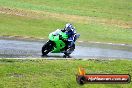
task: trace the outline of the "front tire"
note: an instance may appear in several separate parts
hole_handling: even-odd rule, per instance
[[[46,44],[43,45],[42,50],[42,56],[46,56],[51,50],[52,52],[53,46],[53,42],[49,40]]]

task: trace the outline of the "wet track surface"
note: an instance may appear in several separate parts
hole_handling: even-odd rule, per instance
[[[77,58],[75,59],[84,58],[104,58],[109,59],[107,58],[122,59],[132,59],[132,46],[126,45],[117,45],[101,44],[90,43],[84,44],[86,43],[82,43],[77,45],[75,50],[71,55],[72,58]],[[0,39],[0,58],[41,58],[41,48],[45,42],[41,41],[30,41],[20,40],[22,41],[18,40],[8,40]],[[47,57],[45,58],[62,58],[63,56],[63,54],[62,53],[56,54],[49,53]]]

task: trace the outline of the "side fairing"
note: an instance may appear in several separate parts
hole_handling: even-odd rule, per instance
[[[68,35],[66,33],[62,32],[61,32],[57,35],[53,35],[51,32],[49,35],[49,39],[54,42],[55,42],[56,45],[55,46],[53,50],[52,49],[52,53],[60,53],[61,52],[61,48],[62,49],[66,46],[64,42],[63,41],[59,39],[59,35],[61,35],[63,39],[68,39]]]

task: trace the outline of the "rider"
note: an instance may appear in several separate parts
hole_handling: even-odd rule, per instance
[[[68,44],[67,48],[73,47],[72,46],[76,40],[76,36],[75,38],[76,34],[76,30],[74,26],[72,24],[68,23],[67,23],[62,31],[61,29],[61,31],[66,33],[68,35],[68,39],[67,40]]]
[[[76,30],[74,26],[70,23],[67,23],[64,28],[65,29],[60,30],[58,29],[52,34],[57,35],[59,31],[65,32],[68,36],[68,39],[67,40],[63,40],[60,36],[60,40],[61,39],[67,43],[66,49],[67,49],[73,46],[73,45],[76,40],[80,35],[78,34],[76,34]]]

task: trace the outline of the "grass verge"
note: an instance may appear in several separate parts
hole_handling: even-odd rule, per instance
[[[88,60],[84,61],[80,60],[46,60],[42,59],[38,60],[31,60],[27,59],[23,60],[9,59],[0,59],[0,88],[89,88],[113,88],[131,88],[132,86],[131,82],[130,84],[89,84],[82,86],[78,85],[76,82],[76,78],[75,73],[76,75],[78,71],[78,67],[81,66],[85,68],[87,73],[105,73],[128,74],[132,75],[132,61],[130,60]]]
[[[45,0],[13,0],[0,0],[0,6],[8,7],[12,8],[16,8],[32,10],[41,11],[46,11],[56,13],[66,14],[70,14],[84,16],[97,17],[101,18],[118,19],[122,20],[131,21],[132,19],[132,15],[129,13],[132,13],[131,6],[132,6],[132,2],[129,0],[117,0],[119,1],[113,0],[109,0],[111,1],[105,0],[95,0],[97,1],[89,0],[68,0],[70,1],[64,0],[58,0],[60,1],[52,0],[53,1]]]
[[[23,37],[23,36],[39,38],[43,38],[47,39],[48,38],[48,34],[53,31],[57,29],[58,28],[63,28],[64,24],[68,22],[67,21],[63,21],[56,18],[52,18],[48,17],[36,19],[36,18],[25,17],[10,15],[4,14],[0,14],[0,33],[1,36],[19,36]],[[77,32],[81,34],[80,40],[87,41],[93,41],[104,42],[108,42],[121,43],[132,44],[132,31],[129,29],[127,29],[115,26],[107,25],[96,23],[90,23],[86,24],[80,23],[75,23],[76,29],[77,27]]]
[[[113,0],[109,1],[103,0],[99,0],[95,1],[91,0],[81,0],[83,1],[77,0],[69,0],[71,1],[63,0],[58,0],[60,1],[53,0],[51,1],[47,0],[41,1],[43,0],[7,0],[0,0],[0,36],[17,36],[26,37],[43,38],[47,39],[49,33],[57,29],[58,28],[64,28],[64,25],[68,22],[70,22],[74,24],[77,29],[77,32],[81,34],[80,40],[86,41],[105,42],[119,43],[132,44],[132,29],[131,31],[132,25],[131,21],[132,19],[132,15],[129,13],[132,13],[131,6],[131,1],[129,0],[117,0],[119,1]]]

